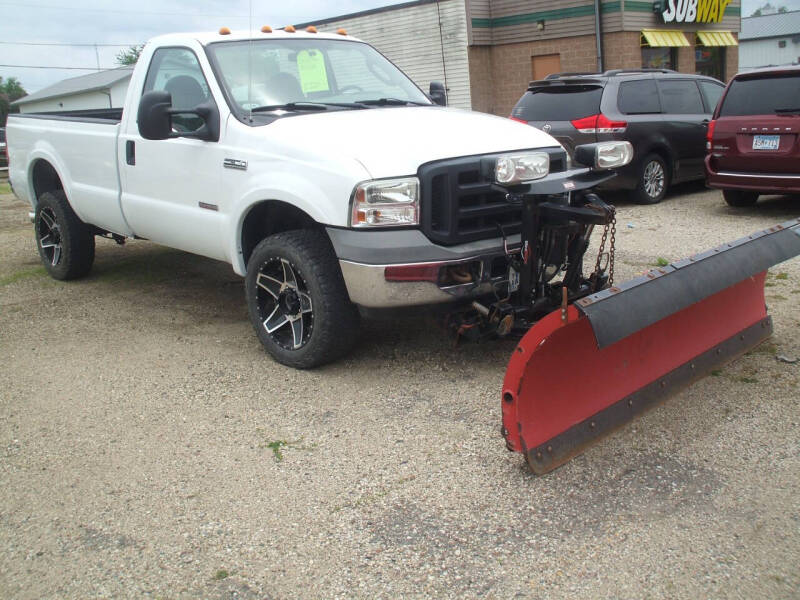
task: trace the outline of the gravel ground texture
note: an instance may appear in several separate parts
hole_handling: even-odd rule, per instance
[[[242,281],[228,265],[139,241],[120,246],[99,239],[95,268],[85,280],[63,283],[48,279],[39,261],[25,206],[6,191],[0,206],[0,598],[82,598],[93,597],[218,598],[798,598],[800,592],[800,366],[776,357],[800,358],[800,259],[772,268],[765,289],[776,332],[769,341],[645,415],[546,477],[530,475],[521,455],[507,452],[500,434],[500,388],[513,341],[458,346],[425,317],[366,323],[356,351],[339,363],[311,371],[295,371],[272,362],[259,345],[247,317]],[[729,209],[718,192],[691,184],[679,187],[658,206],[639,206],[618,195],[617,270],[620,282],[664,260],[673,260],[800,215],[798,198],[770,197],[747,209]]]

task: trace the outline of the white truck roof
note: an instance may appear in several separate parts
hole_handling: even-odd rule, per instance
[[[226,34],[215,32],[176,33],[158,36],[151,39],[149,43],[161,46],[171,44],[184,44],[189,41],[196,41],[204,46],[216,42],[239,41],[245,40],[292,39],[334,39],[360,42],[361,40],[352,36],[335,33],[313,33],[302,30],[294,32],[288,32],[282,29],[277,29],[267,33],[260,32],[260,28],[250,31],[246,30],[232,31]]]

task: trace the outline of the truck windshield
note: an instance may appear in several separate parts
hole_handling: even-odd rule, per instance
[[[432,104],[422,91],[397,68],[369,45],[359,42],[302,38],[294,40],[286,39],[221,42],[210,44],[208,49],[217,65],[222,85],[226,88],[229,98],[243,111],[302,107],[307,111],[312,106],[339,108],[363,108],[368,105],[385,106],[412,104]]]

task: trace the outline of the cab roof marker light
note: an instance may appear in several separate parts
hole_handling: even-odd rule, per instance
[[[286,25],[288,26],[284,27],[284,31],[290,33],[295,33],[296,30],[294,26],[292,25]]]
[[[273,30],[272,29],[269,25],[266,25],[262,26],[260,31],[263,33],[272,33]]]
[[[229,35],[231,34],[231,30],[227,27],[221,27],[219,30],[219,35]]]
[[[306,27],[305,31],[309,33],[317,33],[317,29],[315,26],[311,25],[307,27]]]
[[[346,30],[343,28],[339,28],[336,32],[337,34],[345,36],[348,35]]]

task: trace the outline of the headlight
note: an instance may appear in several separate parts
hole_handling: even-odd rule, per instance
[[[498,157],[495,164],[495,181],[500,184],[505,185],[510,185],[540,179],[549,174],[549,154],[540,152],[535,153],[514,155],[506,155]]]
[[[415,176],[410,178],[378,180],[362,183],[355,188],[353,199],[351,215],[351,226],[360,227],[409,226],[419,224],[419,181]]]

